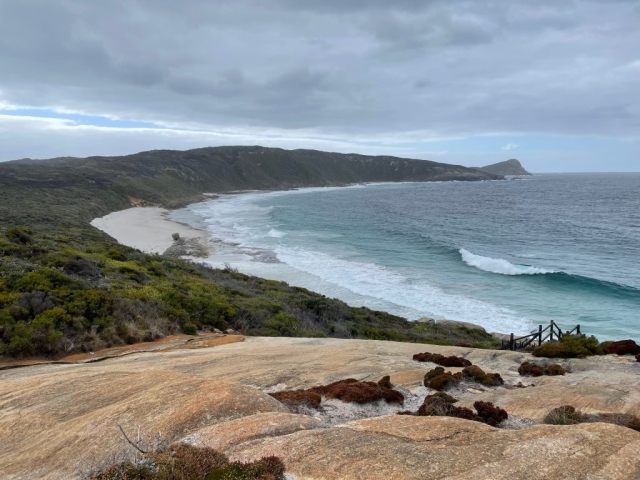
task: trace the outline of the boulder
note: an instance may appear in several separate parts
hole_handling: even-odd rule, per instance
[[[437,327],[438,326],[464,327],[465,328],[479,330],[486,332],[485,328],[479,325],[468,322],[459,321],[451,320],[440,320],[436,322]]]

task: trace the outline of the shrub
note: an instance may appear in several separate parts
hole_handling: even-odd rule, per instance
[[[593,336],[587,337],[584,335],[568,335],[564,334],[559,342],[548,342],[534,349],[533,355],[538,357],[555,358],[570,358],[583,357],[600,354],[602,351],[597,339]]]
[[[296,336],[301,327],[301,320],[293,315],[282,312],[273,316],[264,323],[265,327],[268,331],[268,333],[274,333],[279,336],[284,336],[291,337]]]
[[[544,375],[544,367],[525,361],[519,366],[518,373],[522,376],[532,376],[536,377]]]
[[[543,423],[554,425],[570,425],[580,423],[582,420],[582,414],[575,409],[575,407],[568,405],[555,408],[548,413],[543,420]]]
[[[394,387],[393,386],[390,381],[390,375],[389,377],[388,375],[383,377],[377,382],[379,386],[383,388],[391,389]]]
[[[536,377],[544,375],[553,376],[564,375],[568,372],[561,365],[557,364],[551,364],[545,367],[532,363],[525,361],[520,366],[518,370],[519,374],[523,376],[532,376]]]
[[[454,405],[458,400],[444,392],[439,392],[432,395],[428,395],[425,399],[422,406],[418,409],[417,416],[447,416],[459,418],[486,423],[494,427],[509,417],[507,412],[489,402],[475,401],[474,406],[477,412],[476,414],[470,409],[463,407],[457,407]]]
[[[50,268],[42,268],[33,272],[27,273],[15,282],[15,289],[20,292],[27,292],[38,291],[49,292],[55,289],[67,286],[71,286],[75,283],[66,274]]]
[[[442,391],[459,382],[461,378],[461,374],[453,374],[450,372],[445,372],[444,367],[436,367],[425,374],[424,381],[424,386],[440,391]]]
[[[502,377],[497,373],[489,374],[483,371],[480,367],[474,366],[466,367],[462,370],[462,376],[465,378],[471,379],[477,383],[480,383],[488,387],[500,386],[504,384]]]
[[[360,381],[353,379],[345,379],[323,386],[313,387],[306,390],[297,390],[277,392],[269,395],[286,404],[295,408],[299,406],[304,405],[314,408],[318,408],[323,396],[330,399],[337,399],[345,402],[363,404],[383,400],[388,403],[404,403],[404,396],[396,390],[382,386],[377,383]]]
[[[568,372],[562,366],[558,364],[549,364],[545,369],[545,375],[553,376],[564,375]]]
[[[12,228],[7,231],[5,235],[11,242],[24,245],[28,244],[32,242],[32,230],[28,228],[23,227],[21,228]]]
[[[497,407],[490,402],[476,401],[473,405],[483,422],[495,427],[496,426],[508,418],[508,414],[504,409]]]
[[[625,340],[612,342],[608,343],[603,349],[603,354],[629,355],[636,355],[640,354],[640,347],[635,341],[628,339],[630,340]]]
[[[421,362],[431,362],[446,367],[462,367],[471,366],[472,364],[470,361],[462,357],[452,356],[447,357],[440,354],[435,354],[426,352],[413,355],[413,360]]]
[[[389,403],[404,403],[404,396],[396,390],[383,387],[374,382],[360,381],[353,379],[345,379],[320,387],[315,387],[310,390],[331,399],[338,399],[346,402],[363,404],[383,400]]]
[[[308,390],[299,389],[301,390],[280,391],[282,392],[269,393],[271,396],[282,403],[295,410],[302,406],[317,409],[320,405],[322,397],[319,393]]]
[[[215,450],[205,447],[197,447],[185,444],[173,444],[168,449],[155,453],[147,454],[143,460],[135,463],[128,461],[108,467],[102,471],[92,476],[90,480],[263,480],[280,480],[284,478],[285,468],[283,462],[277,457],[265,457],[253,462],[246,463],[236,462],[231,463],[225,455]]]
[[[452,396],[442,392],[438,392],[427,396],[418,410],[417,414],[420,416],[447,416],[453,406],[458,400],[453,397]]]

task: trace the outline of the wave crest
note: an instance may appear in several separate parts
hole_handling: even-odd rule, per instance
[[[460,249],[459,252],[462,256],[462,260],[468,265],[487,272],[505,275],[536,275],[554,273],[559,273],[555,271],[531,266],[514,264],[504,259],[498,259],[477,255],[464,249]]]

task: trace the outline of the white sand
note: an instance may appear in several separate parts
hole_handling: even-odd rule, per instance
[[[132,208],[111,213],[103,217],[94,219],[90,224],[114,238],[120,243],[140,250],[147,253],[156,253],[161,254],[173,244],[172,234],[176,233],[185,238],[199,238],[204,246],[209,242],[207,233],[173,221],[167,218],[168,210],[154,207],[145,207],[143,208]]]

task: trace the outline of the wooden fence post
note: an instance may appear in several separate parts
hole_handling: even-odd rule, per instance
[[[552,319],[550,322],[550,328],[549,341],[553,341],[554,325],[554,323]]]
[[[538,346],[541,346],[542,340],[542,325],[539,325],[538,338]]]
[[[515,351],[514,336],[513,332],[512,334],[511,332],[510,339],[510,349],[511,351]]]
[[[577,328],[577,335],[581,335],[580,326],[578,323]]]

